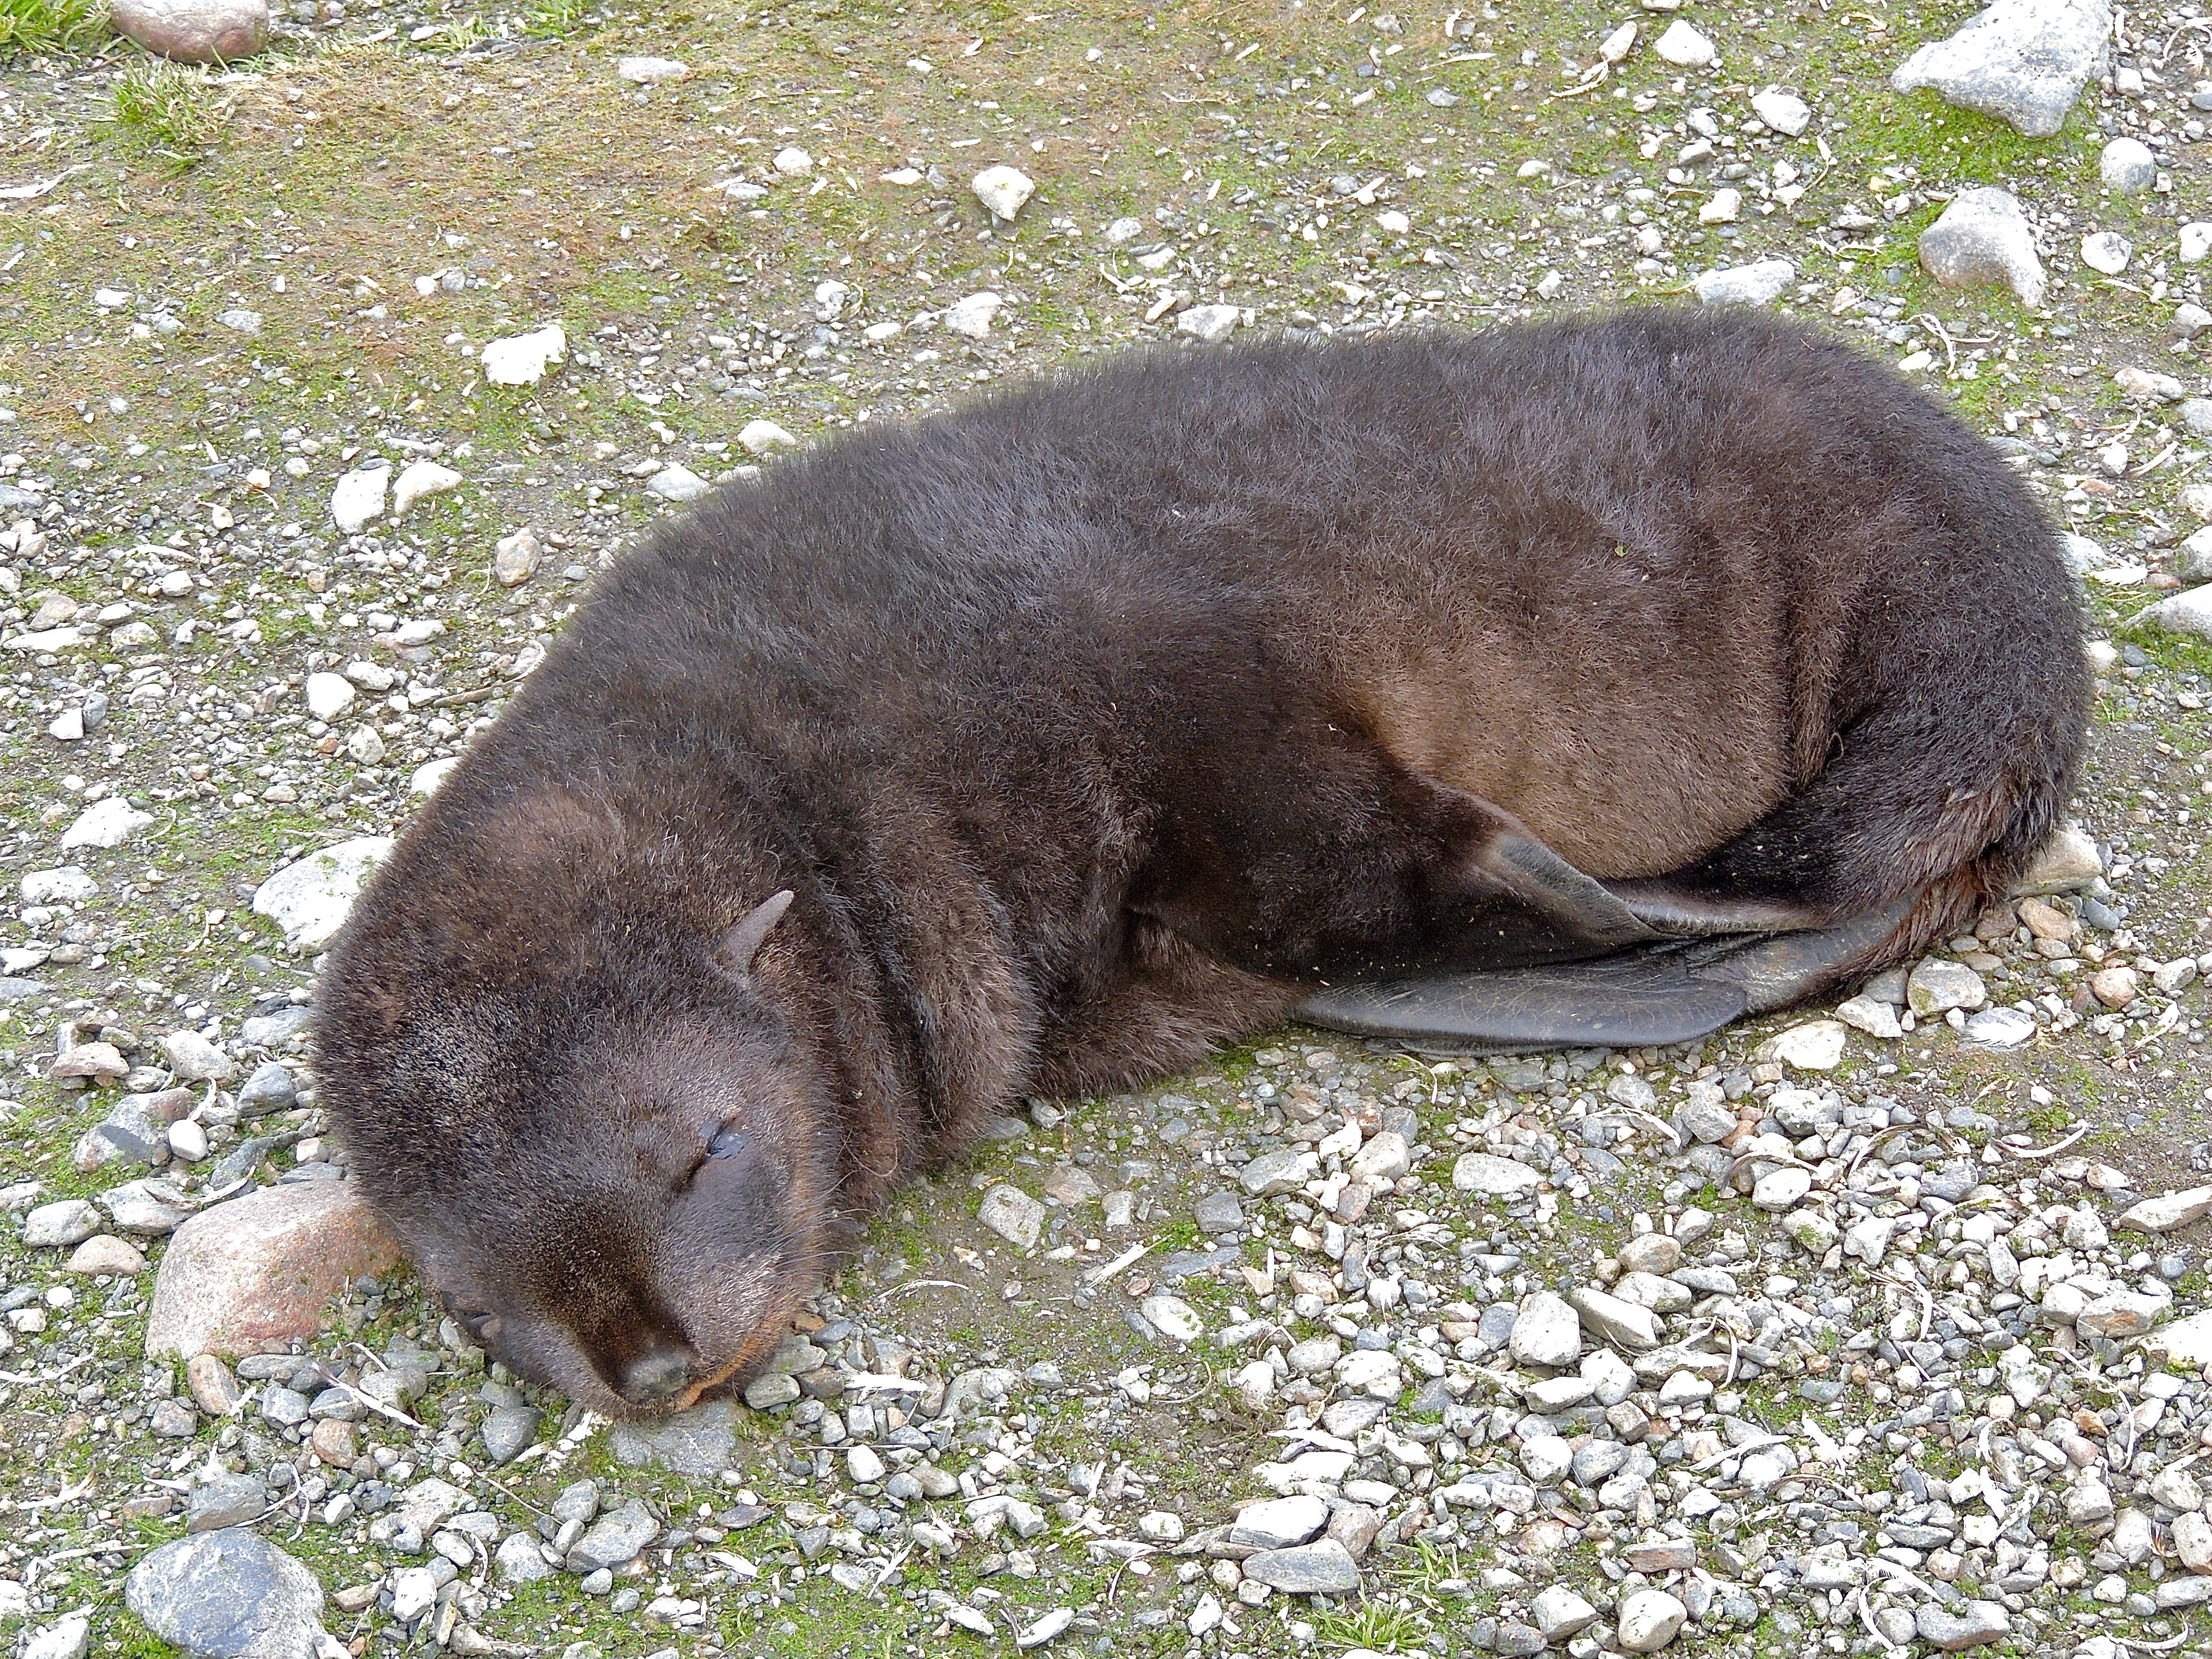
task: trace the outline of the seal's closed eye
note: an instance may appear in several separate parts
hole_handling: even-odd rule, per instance
[[[707,1157],[718,1159],[732,1158],[743,1151],[751,1139],[750,1133],[726,1123],[711,1137],[707,1145]]]

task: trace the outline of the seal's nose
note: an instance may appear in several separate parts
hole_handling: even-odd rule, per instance
[[[661,1404],[680,1394],[690,1382],[690,1355],[687,1350],[658,1342],[625,1366],[617,1391],[632,1405],[647,1406]]]

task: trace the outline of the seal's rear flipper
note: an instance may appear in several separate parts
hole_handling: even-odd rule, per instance
[[[1466,1053],[1505,1053],[1570,1047],[1646,1048],[1692,1041],[1741,1017],[1784,1006],[1828,988],[1879,950],[1911,910],[1911,899],[1831,928],[1773,935],[1742,934],[1641,946],[1579,962],[1328,988],[1316,994],[1295,1010],[1297,1017],[1326,1028],[1400,1040],[1423,1048]]]

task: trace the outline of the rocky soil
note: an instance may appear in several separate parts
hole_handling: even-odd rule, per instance
[[[294,0],[252,64],[204,74],[105,52],[0,64],[0,1632],[22,1653],[719,1655],[1503,1653],[1995,1651],[2112,1659],[2212,1640],[2212,1305],[2204,1281],[2212,878],[2203,834],[2212,652],[2212,376],[2206,375],[2212,19],[2200,0],[2137,8],[1922,5],[1234,5],[1112,14],[823,3],[699,14]],[[1613,304],[1735,302],[1814,318],[1923,382],[1998,445],[2070,534],[2102,678],[2078,830],[2018,902],[1856,998],[1671,1050],[1438,1061],[1297,1029],[1137,1097],[1028,1103],[972,1162],[905,1194],[747,1395],[653,1427],[609,1426],[489,1365],[354,1209],[301,1035],[318,958],[354,884],[629,537],[714,483],[845,427],[941,408],[995,382],[1134,343],[1491,322]]]

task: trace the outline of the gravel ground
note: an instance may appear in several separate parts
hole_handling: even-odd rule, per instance
[[[170,1651],[204,1573],[236,1617],[196,1650],[680,1656],[1000,1651],[1237,1655],[1711,1650],[1735,1654],[2203,1650],[2212,1544],[2197,1461],[2212,1441],[2205,1232],[2208,1102],[2202,986],[2212,965],[2204,642],[2130,619],[2212,574],[2203,283],[2212,17],[2197,3],[2128,10],[2109,61],[2051,137],[2033,138],[1887,78],[1967,7],[1475,4],[1446,12],[1230,4],[1114,15],[823,3],[699,15],[304,3],[251,67],[209,77],[125,56],[0,64],[0,1631],[38,1659]],[[1690,1049],[1439,1062],[1295,1030],[1140,1096],[1032,1103],[969,1163],[904,1194],[750,1395],[650,1430],[609,1427],[503,1375],[393,1267],[351,1277],[310,1342],[184,1367],[146,1345],[155,1276],[183,1218],[259,1185],[338,1190],[300,1025],[319,927],[269,879],[317,850],[391,835],[629,536],[708,483],[837,427],[942,407],[978,386],[1140,340],[1462,324],[1632,301],[1697,303],[1701,274],[1780,260],[1756,285],[1934,386],[2006,451],[2076,543],[2104,678],[2073,873],[1851,1004],[1737,1028]],[[2036,301],[1930,281],[1915,242],[1958,192],[1993,185],[2016,198],[2046,284]],[[538,382],[505,386],[506,341],[557,322],[566,349]],[[1006,220],[970,184],[996,165],[1036,184]]]

